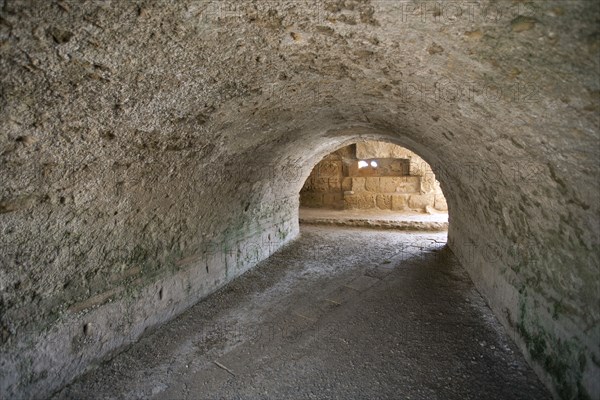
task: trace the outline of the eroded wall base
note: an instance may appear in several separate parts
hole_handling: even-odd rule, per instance
[[[521,282],[515,272],[523,262],[519,259],[527,249],[519,246],[499,246],[495,243],[478,240],[469,231],[454,224],[450,224],[449,237],[449,246],[468,272],[475,285],[510,335],[522,351],[529,363],[556,398],[565,399],[593,399],[600,398],[600,384],[597,378],[600,374],[600,367],[597,363],[598,355],[590,353],[588,349],[595,349],[596,336],[592,329],[586,335],[574,328],[582,321],[571,321],[572,316],[560,315],[557,311],[558,303],[549,303],[549,299],[537,292],[531,283]]]
[[[2,354],[2,375],[0,390],[4,398],[21,399],[45,398],[83,373],[96,363],[112,355],[138,339],[145,331],[173,318],[191,306],[223,286],[272,254],[299,234],[298,219],[296,213],[290,213],[278,223],[269,223],[262,230],[247,235],[209,243],[194,254],[179,261],[176,272],[140,287],[134,288],[121,287],[91,298],[69,309],[51,328],[40,334],[23,334],[8,354]]]

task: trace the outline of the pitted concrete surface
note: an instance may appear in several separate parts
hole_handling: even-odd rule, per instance
[[[444,212],[420,213],[408,211],[374,210],[340,210],[309,208],[300,208],[299,213],[300,223],[314,225],[323,225],[357,227],[384,229],[392,229],[410,231],[447,231],[448,227],[448,213]]]
[[[446,233],[415,233],[305,226],[299,239],[224,288],[157,330],[144,336],[139,342],[55,395],[55,399],[314,399],[549,399],[549,395],[474,287],[466,272],[445,245]]]
[[[259,246],[265,239],[281,245],[297,237],[299,193],[316,164],[331,152],[354,143],[379,140],[407,148],[429,164],[444,193],[450,213],[447,244],[547,387],[561,399],[600,398],[600,163],[600,29],[600,2],[589,0],[477,0],[471,1],[377,0],[0,0],[0,365],[0,399],[44,399],[77,378],[83,370],[178,315],[278,250]],[[352,377],[341,363],[322,374],[345,394],[334,375]],[[346,261],[335,268],[351,268]]]

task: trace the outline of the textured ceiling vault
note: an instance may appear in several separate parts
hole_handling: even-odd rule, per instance
[[[277,247],[297,235],[298,190],[321,157],[343,145],[366,139],[386,140],[410,148],[432,164],[450,206],[450,245],[544,381],[562,398],[598,398],[599,349],[598,202],[600,6],[594,0],[452,2],[361,0],[200,1],[0,0],[0,350],[0,391],[18,398],[41,397],[69,381],[87,366],[138,337],[146,327],[165,321],[241,272],[253,264],[207,259],[206,243],[235,248],[244,257],[244,241],[267,235]],[[84,325],[94,319],[94,337]],[[275,249],[261,250],[260,259]]]

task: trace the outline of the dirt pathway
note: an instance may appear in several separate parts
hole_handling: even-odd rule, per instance
[[[193,307],[181,316],[146,336],[128,350],[102,365],[56,395],[55,399],[431,399],[550,399],[549,395],[494,317],[451,252],[444,247],[446,233],[414,233],[305,226],[300,238],[228,286]]]

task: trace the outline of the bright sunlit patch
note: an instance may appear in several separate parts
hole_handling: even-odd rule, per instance
[[[358,163],[358,168],[360,169],[368,167],[369,165],[366,161],[362,160],[361,159]]]
[[[376,168],[378,167],[378,163],[375,161],[371,161],[371,167]]]

